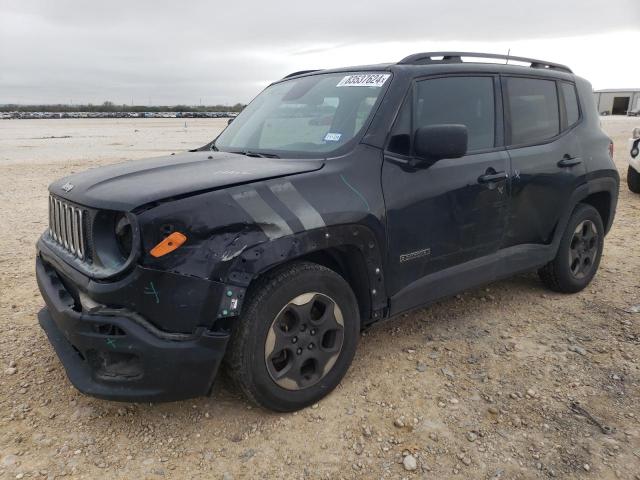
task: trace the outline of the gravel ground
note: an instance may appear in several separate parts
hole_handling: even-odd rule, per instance
[[[640,198],[626,189],[627,138],[638,119],[604,117],[603,126],[616,143],[616,161],[622,178],[617,217],[606,242],[600,271],[591,286],[577,295],[555,294],[544,289],[535,274],[526,274],[460,295],[377,326],[363,333],[354,364],[339,387],[320,403],[298,413],[281,415],[254,408],[224,385],[217,384],[212,397],[166,404],[119,404],[86,397],[72,387],[35,318],[42,305],[33,273],[34,244],[47,222],[47,184],[57,177],[97,165],[201,146],[225,124],[220,120],[60,120],[4,121],[0,123],[0,217],[5,225],[0,245],[0,478],[308,478],[507,479],[550,478],[640,479],[640,257],[637,250]],[[581,402],[582,415],[571,410],[572,402]],[[597,423],[614,430],[605,434]]]

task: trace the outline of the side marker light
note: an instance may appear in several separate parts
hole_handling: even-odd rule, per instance
[[[185,235],[179,232],[173,232],[168,236],[156,245],[149,253],[154,257],[160,257],[172,252],[178,248],[186,242],[187,238]]]

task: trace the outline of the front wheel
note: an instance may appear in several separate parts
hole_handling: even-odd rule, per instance
[[[555,291],[565,293],[574,293],[582,290],[591,282],[599,266],[604,242],[604,229],[601,217],[598,212],[593,206],[585,204],[578,204],[569,221],[559,245],[556,257],[538,271],[540,278],[547,287]]]
[[[640,173],[630,166],[629,165],[627,175],[627,182],[629,190],[635,193],[640,193]]]
[[[348,370],[356,349],[360,325],[357,301],[348,283],[334,271],[313,263],[299,262],[279,268],[263,277],[251,290],[238,324],[233,332],[226,360],[227,374],[246,396],[256,404],[277,411],[293,411],[315,403],[334,389]]]

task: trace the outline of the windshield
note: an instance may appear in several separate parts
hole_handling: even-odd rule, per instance
[[[225,151],[260,154],[264,153],[279,154],[290,152],[309,154],[318,153],[325,154],[344,145],[355,137],[366,123],[391,74],[370,72],[366,73],[349,73],[319,74],[281,82],[267,88],[251,102],[215,141],[215,148]]]

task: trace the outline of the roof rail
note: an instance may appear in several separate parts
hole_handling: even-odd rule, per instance
[[[296,76],[314,72],[319,71],[319,69],[313,69],[311,70],[307,70],[297,71],[289,74],[283,77],[283,79],[285,79]]]
[[[571,69],[565,65],[529,58],[506,55],[468,52],[424,52],[410,55],[402,59],[398,64],[403,65],[433,64],[444,63],[463,63],[462,57],[483,58],[492,59],[511,60],[521,62],[529,63],[531,68],[537,68],[563,71],[569,73],[573,73]]]

